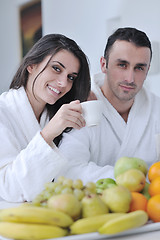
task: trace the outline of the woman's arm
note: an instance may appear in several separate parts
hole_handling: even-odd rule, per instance
[[[0,159],[0,196],[4,199],[10,202],[17,202],[30,201],[34,199],[36,195],[42,191],[46,182],[50,182],[58,175],[60,171],[67,166],[67,161],[60,155],[56,146],[50,147],[42,137],[39,131],[26,146],[27,147],[23,147],[21,142],[15,136],[11,130],[4,125],[0,124],[0,140],[1,144]]]
[[[64,104],[57,112],[49,122],[43,129],[41,132],[41,134],[45,140],[49,145],[52,145],[53,141],[53,139],[62,133],[65,128],[70,127],[77,129],[79,129],[85,126],[85,121],[83,117],[82,116],[82,108],[79,100],[75,100],[77,101],[73,101],[69,104]]]
[[[67,169],[63,169],[60,174],[65,176],[69,178],[75,179],[79,178],[83,180],[84,184],[85,183],[89,181],[93,181],[94,182],[101,178],[104,178],[109,177],[114,178],[114,170],[113,166],[109,165],[108,166],[106,162],[102,164],[102,159],[99,159],[99,155],[98,152],[100,151],[98,142],[99,142],[98,136],[95,131],[93,131],[94,136],[88,127],[87,129],[87,127],[80,130],[72,130],[72,131],[68,133],[64,133],[63,136],[61,143],[59,147],[60,152],[64,155],[64,157],[68,159],[69,164]],[[96,141],[94,142],[95,137]]]

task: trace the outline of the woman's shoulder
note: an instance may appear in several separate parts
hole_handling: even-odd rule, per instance
[[[22,87],[18,89],[9,89],[8,91],[4,92],[0,95],[0,108],[5,108],[10,107],[10,106],[15,104],[15,100],[16,102],[17,100],[16,101],[17,97],[19,102],[21,100],[22,96],[23,96],[25,91],[23,87]]]
[[[7,103],[8,105],[9,99],[12,94],[12,92],[11,94],[12,90],[7,91],[3,92],[0,96],[0,108],[2,108],[6,107]]]

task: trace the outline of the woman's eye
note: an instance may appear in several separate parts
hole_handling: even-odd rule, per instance
[[[56,66],[52,66],[52,67],[56,72],[60,72],[60,68]]]
[[[76,77],[72,76],[73,75],[68,75],[68,78],[72,81],[74,81]]]

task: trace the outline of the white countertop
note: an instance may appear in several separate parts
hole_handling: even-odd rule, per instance
[[[12,203],[4,201],[0,201],[0,209],[6,208],[19,206],[21,203],[13,203],[12,201]]]
[[[131,232],[130,234],[128,230],[128,234],[130,235],[115,236],[117,237],[109,236],[98,235],[97,233],[86,234],[71,236],[60,238],[55,238],[52,240],[99,240],[103,239],[110,240],[156,240],[160,238],[160,223],[153,223],[151,224],[147,224],[147,225],[135,230],[130,230]],[[4,201],[0,201],[0,209],[19,206],[21,204],[19,203],[12,203]],[[0,235],[0,240],[6,240],[6,238],[2,238]],[[144,229],[142,233],[141,230],[143,227],[144,227]]]

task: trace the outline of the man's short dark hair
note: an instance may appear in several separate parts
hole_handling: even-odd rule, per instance
[[[149,48],[151,53],[150,59],[151,61],[152,56],[152,52],[151,43],[149,39],[146,34],[146,33],[135,28],[127,27],[123,28],[119,28],[109,37],[105,48],[104,55],[105,58],[107,63],[106,65],[108,65],[108,62],[110,51],[113,45],[116,40],[122,40],[134,43],[136,46],[141,47],[147,47]]]

